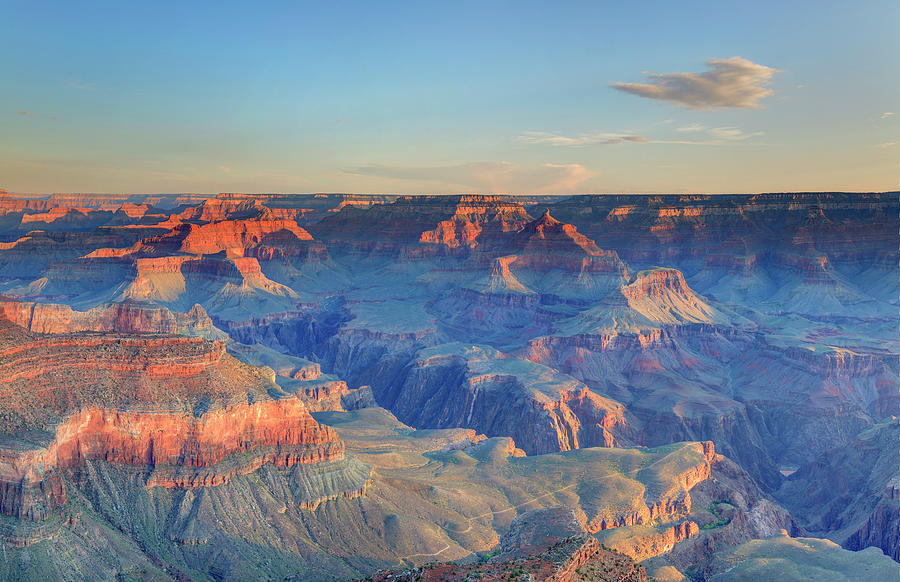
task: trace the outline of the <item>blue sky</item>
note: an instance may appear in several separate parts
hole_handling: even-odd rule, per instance
[[[54,2],[0,2],[0,122],[0,187],[13,192],[93,191],[98,192],[340,191],[418,193],[478,192],[739,192],[813,190],[893,190],[900,179],[900,4],[896,0],[856,2],[506,2],[402,3]]]

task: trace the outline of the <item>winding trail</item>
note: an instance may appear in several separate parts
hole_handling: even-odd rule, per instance
[[[468,527],[464,530],[458,530],[453,533],[466,533],[471,529],[473,521],[489,516],[505,513],[531,503],[546,496],[554,495],[558,493],[571,488],[578,484],[577,483],[573,483],[567,486],[532,498],[528,500],[501,510],[487,512],[483,514],[469,518],[465,518],[469,521]]]
[[[505,513],[516,509],[524,505],[526,505],[544,497],[550,496],[571,488],[577,485],[577,483],[573,483],[561,488],[532,498],[520,503],[501,510],[491,511],[472,517],[467,517],[469,524],[465,530],[456,530],[451,533],[459,534],[466,533],[472,529],[472,522],[485,517]],[[406,556],[400,559],[404,560],[420,556],[433,557],[439,555],[451,547],[448,543],[443,549],[433,553],[419,553]]]
[[[450,548],[448,543],[445,547],[438,551],[433,553],[422,553],[414,554],[407,556],[401,559],[407,559],[412,558],[418,556],[436,556]]]

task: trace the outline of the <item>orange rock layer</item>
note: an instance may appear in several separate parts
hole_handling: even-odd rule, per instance
[[[234,405],[196,417],[188,414],[135,412],[94,407],[77,412],[56,427],[54,440],[47,447],[26,449],[0,448],[0,513],[24,519],[39,520],[47,517],[53,509],[65,503],[66,496],[59,472],[76,471],[86,460],[99,460],[147,469],[146,485],[180,488],[221,485],[235,475],[249,473],[268,463],[283,467],[333,461],[343,458],[344,446],[332,429],[316,422],[299,399],[288,398],[280,400]]]
[[[711,464],[716,460],[715,446],[710,440],[695,443],[703,457],[693,466],[685,469],[677,475],[674,490],[660,492],[657,500],[629,513],[616,515],[604,514],[594,516],[584,525],[588,532],[592,533],[620,527],[648,524],[655,521],[676,518],[690,513],[692,508],[690,489],[711,477]],[[681,524],[671,529],[676,538],[672,544],[697,534],[692,530],[698,526],[691,522]],[[686,537],[677,537],[686,532]]]
[[[291,220],[271,219],[254,219],[252,220],[231,220],[207,224],[199,226],[191,225],[181,247],[181,251],[196,254],[213,254],[223,250],[251,247],[263,242],[268,235],[282,231],[286,231],[292,234],[299,240],[312,240],[311,235]]]
[[[197,304],[186,314],[174,312],[158,305],[129,302],[114,303],[94,308],[84,312],[77,311],[66,305],[59,304],[10,301],[0,299],[0,316],[30,332],[49,334],[57,334],[88,331],[98,332],[179,334],[190,329],[211,329],[213,324],[203,308]]]
[[[0,426],[6,434],[27,430],[46,430],[74,412],[94,406],[165,411],[191,411],[197,402],[221,403],[248,402],[248,394],[264,398],[274,383],[271,371],[246,365],[226,353],[224,344],[195,338],[162,335],[88,334],[40,335],[31,334],[5,320],[0,320]]]

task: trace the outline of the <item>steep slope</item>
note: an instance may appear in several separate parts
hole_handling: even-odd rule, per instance
[[[706,579],[710,582],[729,582],[765,580],[777,580],[787,582],[852,582],[860,580],[892,580],[900,577],[900,566],[876,550],[871,549],[860,552],[850,552],[827,540],[808,538],[790,538],[785,535],[772,538],[750,541],[729,551],[716,555],[716,562]]]
[[[769,488],[777,488],[781,479],[775,467],[795,465],[815,454],[846,443],[857,433],[897,407],[898,372],[896,359],[836,349],[807,350],[770,345],[763,334],[717,326],[693,324],[631,334],[605,333],[547,337],[532,341],[526,357],[576,377],[599,393],[619,400],[643,425],[643,443],[652,444],[685,438],[707,438],[714,441],[721,450],[738,461]]]
[[[355,578],[386,568],[405,570],[427,562],[481,557],[533,525],[510,522],[517,514],[552,505],[571,508],[579,525],[635,560],[658,560],[652,574],[695,577],[751,572],[768,557],[748,550],[719,569],[708,558],[783,529],[805,535],[767,491],[797,510],[801,526],[851,547],[897,548],[894,425],[875,424],[900,412],[900,363],[897,358],[896,195],[821,194],[737,196],[602,196],[562,200],[475,196],[398,198],[339,195],[102,196],[64,195],[40,201],[0,200],[0,308],[21,330],[7,328],[0,345],[0,541],[4,545],[0,574],[34,580],[133,577],[210,580]]]
[[[180,246],[182,252],[194,254],[214,254],[221,251],[234,251],[240,248],[238,252],[243,253],[243,249],[256,245],[267,240],[267,237],[281,233],[289,233],[299,241],[312,241],[312,236],[293,221],[271,217],[271,211],[265,211],[257,218],[238,220],[225,220],[199,225],[189,225]]]
[[[504,349],[516,349],[531,339],[550,332],[555,322],[572,315],[589,304],[603,298],[628,281],[628,269],[615,253],[601,250],[589,239],[578,233],[574,226],[557,221],[546,213],[539,218],[527,224],[494,253],[478,253],[453,273],[458,281],[428,305],[449,336],[461,341],[481,343],[488,342]]]
[[[718,323],[726,324],[737,318],[730,317],[714,307],[704,298],[696,294],[687,284],[681,272],[674,269],[656,268],[635,273],[632,280],[607,296],[597,305],[581,312],[570,320],[560,322],[558,326],[559,334],[580,335],[605,335],[609,336],[635,334],[660,329],[666,326],[699,323],[713,324]]]
[[[894,418],[862,432],[846,445],[821,455],[813,461],[803,465],[787,479],[776,495],[794,510],[803,525],[811,532],[835,540],[852,551],[872,546],[879,548],[895,560],[900,561],[900,421]]]
[[[3,437],[0,470],[0,507],[4,514],[36,521],[46,519],[65,502],[67,496],[61,475],[80,472],[85,462],[95,459],[142,468],[144,484],[181,488],[224,483],[234,475],[251,472],[266,463],[283,466],[341,460],[344,448],[331,429],[316,424],[300,400],[287,396],[272,382],[271,371],[245,366],[227,354],[222,343],[167,335],[78,334],[36,335],[1,321],[0,370],[3,403],[0,414]]]
[[[319,413],[315,418],[335,428],[354,455],[376,466],[376,474],[406,491],[405,503],[411,507],[426,499],[443,507],[440,529],[420,524],[423,535],[415,546],[413,563],[461,558],[474,549],[486,552],[501,541],[486,534],[493,529],[519,540],[525,533],[512,527],[515,515],[541,508],[562,505],[575,513],[578,528],[603,535],[604,543],[641,558],[669,552],[688,538],[724,546],[762,535],[771,535],[783,528],[794,529],[789,514],[759,491],[746,474],[728,460],[716,455],[711,443],[682,443],[652,449],[590,448],[536,456],[513,456],[508,439],[478,439],[471,430],[466,439],[477,444],[448,447],[434,441],[449,431],[405,430],[403,425],[371,408],[349,413]],[[716,520],[707,509],[712,499],[728,499],[736,505],[729,525],[701,530],[699,526]]]
[[[223,339],[226,335],[214,327],[210,318],[201,306],[195,305],[186,313],[173,312],[159,305],[126,300],[122,302],[105,304],[83,312],[61,304],[12,301],[0,299],[0,316],[28,331],[38,333],[97,332],[146,333],[160,333],[204,337],[208,339]]]
[[[607,251],[599,248],[594,241],[579,233],[574,225],[564,223],[553,218],[548,211],[542,216],[526,225],[511,239],[507,247],[516,259],[510,263],[510,269],[526,285],[547,294],[553,294],[565,297],[573,296],[583,300],[601,298],[626,280],[628,270],[615,251]]]
[[[554,544],[515,559],[493,559],[489,562],[476,564],[431,564],[419,568],[396,571],[380,572],[370,579],[376,582],[461,581],[476,579],[492,582],[498,582],[525,576],[528,580],[558,582],[604,581],[629,582],[646,582],[647,576],[643,569],[628,558],[601,548],[599,543],[592,537],[583,535],[559,540]]]
[[[622,405],[593,393],[585,385],[550,368],[505,355],[492,348],[454,344],[443,344],[417,352],[415,361],[404,370],[405,378],[387,385],[376,381],[372,386],[376,400],[405,422],[418,427],[467,427],[491,436],[510,436],[528,453],[544,453],[593,446],[612,446],[629,441],[629,432]]]
[[[213,317],[220,320],[243,319],[266,312],[292,310],[301,302],[299,295],[290,288],[266,277],[257,259],[249,257],[228,258],[221,254],[208,256],[180,255],[153,257],[88,257],[52,264],[44,273],[44,277],[33,282],[24,298],[64,302],[84,311],[109,303],[155,303],[185,314],[198,304]]]
[[[460,196],[402,197],[389,204],[373,206],[366,210],[348,207],[308,228],[316,238],[347,251],[410,257],[462,253],[476,247],[492,247],[526,224],[529,218],[522,205],[497,196],[464,195]]]
[[[57,262],[73,260],[86,255],[98,248],[107,247],[127,246],[135,243],[148,233],[142,229],[98,229],[91,232],[80,233],[76,232],[53,233],[42,231],[31,231],[8,242],[0,243],[0,276],[4,282],[21,278],[30,282],[38,278],[43,270]]]

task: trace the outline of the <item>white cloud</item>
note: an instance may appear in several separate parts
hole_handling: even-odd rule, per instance
[[[518,141],[529,144],[547,144],[555,146],[572,146],[577,147],[591,145],[606,145],[626,143],[644,143],[650,141],[645,137],[628,133],[610,133],[598,132],[570,137],[547,132],[528,131],[517,137]]]
[[[764,132],[745,133],[740,129],[736,127],[718,127],[716,128],[711,128],[706,131],[712,138],[729,141],[738,141],[764,135]]]
[[[760,99],[772,95],[773,91],[766,88],[777,69],[755,63],[741,57],[737,56],[725,59],[711,59],[706,62],[710,69],[701,73],[671,73],[650,75],[650,83],[614,83],[612,87],[621,91],[647,98],[669,101],[683,107],[694,109],[713,109],[725,107],[750,108],[763,108],[759,103]]]
[[[883,112],[880,117],[882,119],[886,119],[896,114],[893,112]]]
[[[577,147],[592,145],[602,145],[624,143],[643,143],[697,145],[723,145],[728,143],[742,141],[764,135],[764,131],[747,133],[739,128],[731,126],[726,126],[710,128],[703,125],[694,123],[686,126],[675,128],[675,132],[697,134],[697,139],[674,139],[652,138],[632,133],[611,133],[599,132],[580,134],[576,136],[567,136],[546,132],[537,132],[533,131],[525,132],[516,138],[520,142],[533,145],[543,145]]]
[[[878,147],[886,149],[886,148],[890,148],[896,146],[899,142],[886,142],[878,145]]]
[[[548,163],[528,168],[514,163],[486,161],[447,166],[417,167],[377,165],[364,166],[345,171],[352,174],[374,176],[388,179],[433,182],[485,192],[577,193],[583,182],[597,174],[579,164],[556,164]]]

